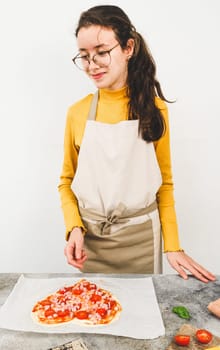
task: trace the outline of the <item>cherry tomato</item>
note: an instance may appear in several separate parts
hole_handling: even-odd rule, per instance
[[[83,287],[87,288],[90,284],[90,282],[88,281],[83,281],[82,286],[83,284]]]
[[[62,311],[62,310],[57,311],[58,318],[59,317],[63,317],[70,316],[70,311],[67,309],[65,310]]]
[[[108,311],[104,308],[98,308],[96,312],[102,317],[102,318],[106,316],[107,312]]]
[[[64,287],[58,290],[59,295],[60,294],[64,294],[70,291],[72,291],[73,286],[72,288],[72,286],[66,287],[68,286]]]
[[[211,341],[213,337],[211,333],[205,329],[200,329],[196,331],[196,337],[197,341],[203,344],[207,344]]]
[[[75,313],[75,317],[82,320],[84,319],[88,319],[89,314],[88,313],[87,311],[81,310],[82,311],[78,311]]]
[[[90,299],[90,301],[94,302],[94,303],[98,301],[101,301],[101,296],[97,294],[93,294]]]
[[[107,304],[109,309],[112,310],[116,307],[117,303],[116,305],[116,301],[108,299],[106,299],[105,298],[104,303]]]
[[[89,283],[89,285],[85,287],[89,290],[96,290],[97,288],[96,284],[92,283]]]
[[[188,346],[190,342],[190,336],[188,335],[177,334],[174,338],[176,344],[182,346]]]
[[[84,281],[83,283],[83,287],[87,289],[88,290],[93,290],[97,289],[97,287],[95,283],[92,283],[88,281]]]
[[[45,317],[52,316],[55,314],[55,310],[51,308],[48,309],[44,311],[46,312],[44,313],[45,315]]]
[[[78,295],[82,294],[83,290],[79,288],[75,288],[77,289],[72,289],[72,293],[75,295]]]

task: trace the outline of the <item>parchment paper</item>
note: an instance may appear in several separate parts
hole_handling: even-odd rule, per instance
[[[88,277],[81,275],[78,277],[40,278],[31,278],[21,275],[8,298],[0,310],[0,327],[14,330],[47,333],[92,333],[109,334],[130,337],[140,339],[151,339],[156,338],[165,334],[164,326],[151,277],[135,278]],[[99,286],[112,292],[118,299],[122,306],[122,311],[119,319],[108,325],[92,327],[77,325],[70,323],[59,325],[46,326],[35,324],[31,317],[31,311],[35,303],[64,286],[71,285],[80,280],[81,278],[85,278],[95,283]]]

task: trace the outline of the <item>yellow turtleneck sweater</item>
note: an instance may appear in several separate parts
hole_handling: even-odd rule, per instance
[[[64,156],[63,167],[60,179],[59,189],[66,228],[66,240],[69,234],[76,225],[85,229],[78,210],[77,200],[71,188],[71,186],[77,166],[77,160],[91,102],[93,95],[90,94],[70,107],[67,114],[64,143]],[[157,158],[160,168],[162,176],[162,184],[158,192],[157,198],[164,242],[164,251],[176,251],[180,249],[176,216],[174,203],[172,174],[170,154],[169,128],[168,117],[168,113],[166,105],[161,99],[156,98],[156,105],[161,111],[165,120],[166,128],[164,135],[158,141],[154,143]],[[127,107],[128,99],[126,95],[126,88],[114,91],[105,90],[103,89],[99,90],[99,100],[96,117],[96,121],[112,124],[128,119],[128,111]]]

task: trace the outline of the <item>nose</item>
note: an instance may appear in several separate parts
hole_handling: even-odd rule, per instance
[[[91,69],[99,67],[99,65],[98,65],[93,61],[95,60],[91,60],[89,64],[89,67],[87,68]]]

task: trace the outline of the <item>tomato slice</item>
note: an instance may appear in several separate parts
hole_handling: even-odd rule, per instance
[[[212,332],[211,334],[208,330],[204,329],[200,329],[196,331],[196,337],[197,341],[203,344],[207,344],[211,341],[213,337]]]
[[[98,308],[96,312],[103,318],[106,316],[107,312],[108,311],[104,308]]]
[[[58,290],[58,294],[64,294],[70,291],[72,291],[72,288],[74,287],[70,286],[68,287],[66,286]]]
[[[51,308],[47,308],[49,309],[45,310],[45,314],[44,312],[45,317],[52,316],[55,314],[55,310]]]
[[[99,301],[101,301],[101,299],[102,299],[100,295],[96,294],[92,294],[91,299],[90,297],[90,301],[95,303]]]
[[[90,282],[88,281],[83,281],[82,284],[83,287],[87,288],[90,284]]]
[[[82,320],[84,319],[88,319],[89,313],[87,311],[81,310],[79,312],[78,310],[75,314],[75,317]]]
[[[79,288],[76,288],[72,290],[72,292],[74,295],[78,295],[82,294],[83,290]]]
[[[97,285],[95,283],[87,282],[89,281],[84,281],[83,283],[83,287],[87,289],[88,290],[96,290],[97,289]]]
[[[176,344],[182,346],[188,346],[190,342],[190,336],[188,335],[177,334],[174,338]]]
[[[58,290],[57,292],[58,294],[62,294],[62,295],[66,293],[66,291],[65,287],[63,288]]]
[[[112,310],[116,307],[117,304],[115,300],[113,300],[106,298],[104,301],[105,305],[106,303],[108,307],[111,311]]]
[[[57,313],[58,317],[65,317],[70,315],[70,311],[67,309],[65,310],[61,311],[63,310],[58,310]]]

